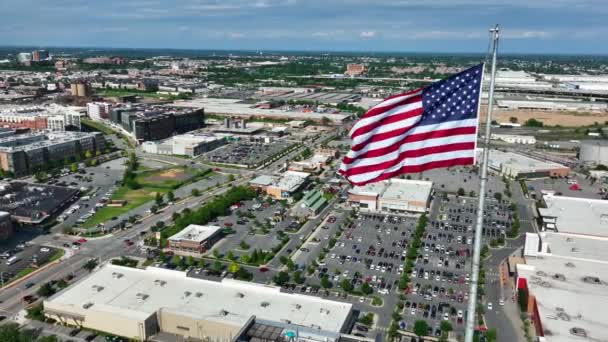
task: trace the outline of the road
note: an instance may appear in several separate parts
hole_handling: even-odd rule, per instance
[[[128,230],[121,231],[98,238],[92,239],[83,244],[79,250],[68,249],[65,257],[59,262],[49,266],[31,275],[25,280],[18,281],[10,286],[0,290],[0,313],[6,316],[12,317],[25,307],[21,300],[24,296],[35,294],[41,284],[54,279],[64,278],[69,274],[73,274],[77,280],[88,273],[81,268],[89,259],[96,258],[102,263],[119,256],[130,254],[137,247],[137,243],[127,248],[124,239],[136,240],[140,238],[140,233],[147,231],[159,221],[170,222],[173,212],[179,212],[186,208],[193,208],[199,206],[207,200],[228,190],[232,186],[237,186],[245,184],[255,175],[253,170],[237,170],[241,176],[237,180],[223,185],[213,190],[203,192],[203,196],[194,198],[189,196],[192,189],[205,180],[176,189],[174,192],[177,198],[185,198],[155,214],[145,215],[146,211],[153,205],[152,201],[120,216],[105,226],[109,228],[116,225],[122,220],[132,215],[139,214],[144,216],[141,223],[136,224]],[[70,243],[78,238],[64,235],[60,232],[65,225],[55,225],[51,230],[52,234],[38,236],[32,241],[36,244],[64,248],[63,243]],[[315,142],[328,136],[323,134],[316,139],[311,140],[266,167],[264,174],[279,171],[284,163],[307,147],[314,147]],[[136,152],[139,157],[159,160],[178,165],[186,165],[196,168],[208,168],[190,160],[168,156],[151,155],[140,152]],[[279,256],[287,250],[292,249],[302,241],[293,238],[287,245],[272,261],[274,266],[278,267]],[[28,281],[37,284],[27,290],[22,286]],[[308,227],[315,227],[319,221],[309,223]],[[225,170],[233,173],[234,169],[220,168],[220,172]]]
[[[518,182],[511,181],[510,186],[512,193],[512,199],[517,205],[520,218],[521,232],[520,236],[515,239],[507,239],[505,248],[492,250],[492,254],[484,263],[486,271],[486,293],[485,297],[486,309],[485,317],[487,326],[497,330],[499,340],[510,341],[525,341],[522,331],[518,308],[516,302],[511,301],[511,296],[512,290],[508,279],[504,286],[501,284],[499,272],[501,264],[506,263],[506,259],[511,255],[520,255],[520,249],[525,245],[525,232],[535,232],[535,226],[534,201],[526,198]],[[493,310],[487,310],[487,303],[493,303]],[[505,306],[498,305],[501,299],[505,300]]]

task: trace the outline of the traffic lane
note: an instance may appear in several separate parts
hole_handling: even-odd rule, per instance
[[[321,221],[319,225],[315,228],[313,228],[313,232],[298,251],[293,252],[292,259],[296,265],[306,265],[317,259],[323,250],[332,238],[334,238],[340,226],[344,223],[346,216],[343,212],[333,211],[328,214],[325,220]],[[329,223],[329,217],[333,217],[335,218],[335,223]]]

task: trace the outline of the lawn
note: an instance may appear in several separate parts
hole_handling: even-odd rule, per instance
[[[126,200],[127,204],[122,207],[103,207],[82,225],[86,228],[90,228],[95,226],[100,223],[108,221],[113,217],[116,217],[155,199],[156,193],[166,194],[168,192],[186,184],[212,175],[214,173],[197,174],[195,170],[189,168],[177,167],[158,170],[149,170],[139,173],[136,177],[137,183],[141,185],[141,189],[131,189],[125,186],[119,187],[110,199],[115,200]]]

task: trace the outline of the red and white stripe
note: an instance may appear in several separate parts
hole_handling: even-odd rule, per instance
[[[353,147],[344,158],[339,172],[355,185],[362,185],[394,177],[400,174],[420,172],[434,168],[474,164],[477,132],[477,119],[441,122],[436,124],[417,126],[422,117],[422,91],[418,90],[387,99],[367,112],[365,116],[354,125],[350,132]]]

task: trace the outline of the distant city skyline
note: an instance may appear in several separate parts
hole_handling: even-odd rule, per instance
[[[497,23],[503,28],[501,51],[508,53],[559,54],[608,54],[608,46],[599,43],[608,32],[608,26],[604,19],[608,13],[608,3],[601,0],[514,0],[507,3],[497,0],[438,0],[428,3],[405,0],[345,0],[341,1],[299,0],[183,0],[176,3],[166,0],[106,1],[101,3],[76,0],[62,0],[41,4],[35,0],[24,0],[5,6],[3,24],[0,28],[0,40],[4,45],[28,46],[142,48],[245,50],[400,52],[441,52],[484,53],[488,43],[488,28]]]

